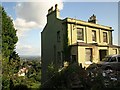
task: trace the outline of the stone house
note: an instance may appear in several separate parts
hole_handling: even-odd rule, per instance
[[[60,17],[60,12],[58,8],[57,4],[55,5],[55,9],[54,11],[52,6],[48,11],[47,18],[47,23],[43,30],[41,34],[41,45],[42,53],[41,51],[42,69],[42,74],[45,79],[45,77],[47,68],[50,63],[54,63],[57,67],[62,66],[64,61],[77,62],[82,64],[82,67],[88,67],[91,63],[95,62],[95,63],[101,60],[107,55],[114,54],[119,54],[120,50],[120,47],[116,45],[113,45],[112,34],[113,31],[112,27],[103,25],[97,24],[97,19],[95,15],[94,14],[87,20],[89,21],[84,21],[72,18],[68,18],[62,19]]]

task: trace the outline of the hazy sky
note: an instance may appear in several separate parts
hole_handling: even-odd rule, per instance
[[[9,16],[12,18],[16,29],[18,30],[17,33],[19,39],[16,49],[20,56],[21,55],[41,55],[41,32],[43,29],[46,23],[46,17],[47,11],[50,7],[55,5],[57,2],[61,11],[60,16],[61,14],[61,18],[64,18],[69,17],[78,19],[82,20],[87,21],[89,17],[93,14],[97,15],[98,23],[99,24],[105,25],[113,27],[114,31],[113,36],[114,44],[117,44],[118,42],[118,3],[116,2],[63,2],[60,0],[49,0],[49,2],[10,2],[2,2],[2,4]],[[111,1],[113,0],[108,0]],[[91,0],[93,1],[95,0]]]

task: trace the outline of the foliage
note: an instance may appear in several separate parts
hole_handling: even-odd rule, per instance
[[[65,62],[66,61],[70,60],[69,55],[70,57],[70,49],[68,36],[68,30],[66,30],[63,37],[63,42],[64,40],[63,47],[63,51],[64,55],[63,53],[64,57]]]
[[[6,57],[10,58],[9,57],[14,55],[11,55],[15,53],[14,48],[15,50],[15,44],[17,43],[18,39],[18,37],[16,35],[17,30],[15,30],[12,20],[6,13],[3,7],[2,10],[2,53],[3,57],[8,58]]]
[[[23,66],[23,65],[20,66],[18,70],[16,70],[17,64],[18,66],[17,61],[15,64],[15,62],[12,64],[8,64],[4,63],[5,66],[3,72],[3,76],[2,80],[3,80],[2,84],[3,84],[2,90],[11,90],[9,89],[14,90],[16,90],[18,88],[21,90],[20,88],[28,88],[23,90],[33,90],[31,89],[35,90],[39,88],[41,83],[40,84],[41,80],[41,69],[39,61],[26,61],[28,62],[24,62],[24,66],[24,67],[28,68],[28,73],[24,76],[18,76],[18,74],[17,74],[20,68],[21,69]],[[13,66],[14,64],[14,68]]]
[[[18,74],[19,69],[21,69],[20,57],[19,56],[16,52],[15,49],[15,44],[17,43],[18,39],[16,35],[16,31],[18,30],[15,30],[12,20],[7,14],[4,9],[4,8],[0,7],[3,9],[1,9],[2,15],[2,58],[3,56],[2,61],[2,88],[3,90],[7,90],[17,88],[26,87],[22,85],[25,85],[29,88],[34,87],[32,88],[36,87],[40,87],[37,85],[40,85],[40,79],[38,79],[38,75],[41,75],[41,72],[39,68],[38,70],[39,65],[35,63],[32,63],[32,67],[29,70],[29,75],[26,75],[29,77],[18,77],[17,72]],[[26,62],[24,66],[27,67],[27,66]],[[28,85],[25,84],[29,83],[28,84]]]
[[[40,61],[30,61],[29,63],[29,61],[21,63],[21,61],[19,55],[16,53],[15,48],[16,44],[18,40],[18,38],[16,34],[17,30],[15,30],[12,20],[7,14],[4,9],[5,8],[0,7],[1,8],[2,16],[2,44],[1,43],[0,45],[2,45],[2,55],[1,54],[0,52],[0,58],[2,57],[2,75],[3,73],[2,78],[2,90],[17,90],[15,89],[24,90],[29,90],[33,88],[34,89],[39,87],[40,85],[41,68]],[[18,74],[19,70],[23,68],[24,67],[28,69],[28,74],[27,72],[25,76],[18,76]]]
[[[21,90],[31,90],[25,85],[19,84],[21,85],[16,85],[15,88],[14,86],[12,90],[18,90],[16,89]]]
[[[2,52],[2,75],[3,73],[2,78],[2,89],[5,90],[3,89],[7,89],[9,90],[11,87],[12,82],[11,77],[12,77],[14,73],[18,72],[19,67],[20,63],[19,61],[20,59],[18,55],[15,50],[15,44],[17,43],[18,39],[17,34],[16,36],[16,31],[18,30],[15,30],[12,20],[7,14],[4,9],[4,8],[0,6],[1,10],[0,8],[0,12],[2,13],[2,34],[1,32],[2,38],[1,36],[2,40],[2,45],[1,43],[2,47],[1,45],[2,49],[1,48]]]
[[[11,60],[10,62],[6,62],[6,58],[5,58],[3,59],[2,60],[2,75],[3,73],[2,78],[2,89],[5,90],[3,89],[8,89],[10,86],[10,79],[13,78],[13,75],[18,72],[19,66],[20,64],[18,60]]]
[[[80,66],[75,63],[76,64],[73,64],[59,72],[58,71],[52,75],[52,76],[48,82],[47,82],[42,86],[41,87],[42,90],[44,90],[46,88],[52,88],[54,90],[62,90],[60,89],[65,90],[71,90],[73,87],[73,85],[71,85],[77,83],[79,88],[83,88],[82,87],[80,82],[85,80],[82,80],[87,78],[84,78],[86,75],[85,71]],[[52,71],[54,71],[53,69]],[[75,83],[74,81],[75,79]]]
[[[41,86],[40,90],[45,90],[47,87],[47,89],[49,88],[53,90],[71,90],[75,89],[82,90],[94,90],[109,89],[107,88],[118,90],[120,89],[119,84],[120,86],[120,82],[119,80],[115,81],[110,79],[112,78],[104,77],[102,74],[102,73],[101,69],[98,68],[92,71],[87,70],[89,69],[86,70],[76,63],[74,63],[70,65],[66,68],[65,68],[60,72],[57,71],[57,72],[53,74],[51,78],[43,85]],[[90,67],[94,68],[91,66],[90,66]],[[52,71],[54,71],[53,69]]]
[[[35,60],[31,61],[23,62],[24,63],[20,66],[22,67],[20,68],[25,67],[28,69],[28,73],[24,76],[19,77],[15,75],[12,79],[15,86],[18,85],[25,85],[28,86],[26,87],[30,89],[34,89],[34,90],[38,88],[39,88],[39,87],[41,83],[40,84],[41,80],[41,67],[39,61],[33,61]]]

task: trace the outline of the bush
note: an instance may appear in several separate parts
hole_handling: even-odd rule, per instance
[[[111,81],[111,79],[109,78],[104,77],[102,74],[102,73],[101,69],[97,68],[96,65],[90,66],[90,68],[86,70],[76,63],[74,63],[72,64],[67,67],[61,70],[63,71],[56,71],[56,69],[52,68],[52,70],[50,70],[50,73],[51,77],[49,77],[49,79],[45,84],[41,86],[40,90],[43,90],[47,88],[51,88],[53,90],[71,90],[75,89],[82,90],[95,90],[108,89],[108,88],[117,90],[120,89],[120,83],[119,79],[118,81]],[[54,73],[54,74],[52,73],[53,71]]]
[[[52,77],[50,77],[50,81],[49,79],[44,85],[42,85],[41,89],[44,90],[44,88],[51,88],[55,90],[61,90],[62,87],[62,90],[71,90],[73,88],[79,88],[88,90],[87,89],[87,87],[89,87],[86,82],[87,82],[88,78],[87,76],[87,72],[84,70],[86,69],[84,69],[76,63],[75,63],[73,64],[72,64],[67,67],[61,71],[60,72],[56,72],[55,75],[54,73]],[[54,71],[53,69],[52,71]]]
[[[13,90],[31,90],[25,85],[19,84],[21,85],[17,85],[13,87]]]

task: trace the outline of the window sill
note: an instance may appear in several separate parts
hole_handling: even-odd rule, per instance
[[[92,41],[92,43],[98,43],[96,41]]]
[[[109,42],[102,42],[107,44]]]
[[[76,41],[79,42],[83,42],[85,41],[79,40]]]
[[[103,42],[103,44],[107,45],[108,43],[107,42]]]
[[[93,63],[90,61],[85,61],[85,64],[89,64],[89,65]]]

